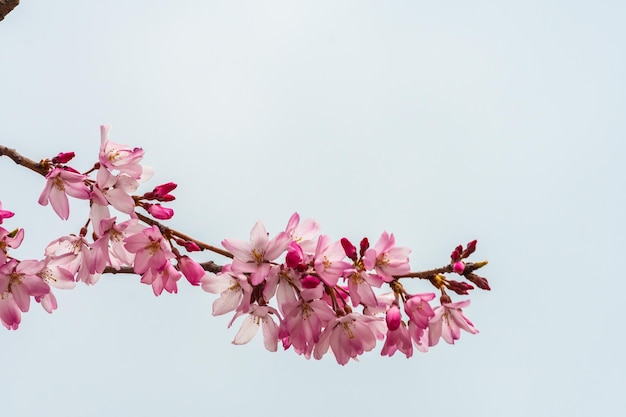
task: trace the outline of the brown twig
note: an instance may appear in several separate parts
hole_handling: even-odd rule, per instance
[[[128,266],[120,267],[120,269],[116,269],[112,267],[107,266],[103,272],[103,273],[118,274],[135,274],[133,267]],[[217,264],[212,261],[208,261],[206,262],[200,263],[204,270],[208,272],[217,273],[222,270],[222,266]]]
[[[6,156],[13,160],[17,164],[25,167],[45,177],[50,169],[49,165],[45,164],[44,161],[38,162],[35,161],[23,156],[15,150],[2,145],[0,145],[0,156]]]
[[[0,21],[2,21],[6,15],[12,11],[19,4],[19,0],[0,0]]]
[[[146,224],[157,226],[163,234],[174,236],[184,240],[193,242],[202,248],[232,259],[234,256],[230,252],[200,241],[174,229],[169,228],[158,221],[136,212],[139,219]],[[25,167],[45,177],[49,170],[50,166],[47,160],[37,162],[21,155],[16,150],[0,145],[0,156],[7,156],[17,164]],[[412,272],[399,276],[393,278],[415,278],[432,280],[438,274],[453,273],[453,265],[449,264],[439,268],[424,271]],[[111,267],[106,267],[103,273],[120,274],[135,274],[133,267],[123,267],[118,270]],[[207,271],[216,273],[222,271],[222,266],[210,261],[199,264]],[[471,263],[467,262],[465,271],[469,274],[474,270],[486,265],[486,262]],[[4,1],[0,0],[0,7]]]

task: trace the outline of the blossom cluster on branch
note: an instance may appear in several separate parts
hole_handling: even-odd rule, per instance
[[[465,295],[474,288],[490,289],[486,279],[474,273],[487,262],[470,262],[466,259],[476,250],[476,240],[455,248],[444,267],[412,273],[409,262],[410,249],[397,246],[394,235],[384,231],[373,246],[365,237],[356,246],[346,237],[334,240],[320,232],[318,223],[310,219],[302,221],[298,213],[292,215],[284,230],[271,238],[261,222],[254,224],[248,241],[224,238],[221,249],[165,226],[161,221],[170,219],[175,213],[165,204],[175,199],[172,193],[177,185],[171,182],[159,185],[149,192],[136,194],[140,185],[152,176],[152,170],[141,164],[144,150],[108,140],[108,127],[102,126],[98,161],[84,173],[68,165],[75,155],[70,151],[36,163],[13,150],[0,145],[0,156],[8,156],[18,164],[45,176],[46,182],[39,199],[41,205],[49,205],[62,220],[70,218],[69,197],[89,201],[89,214],[79,233],[60,237],[46,247],[43,259],[20,260],[8,252],[17,249],[24,239],[24,229],[7,230],[0,226],[0,320],[7,329],[18,329],[22,314],[29,310],[31,298],[50,313],[58,307],[51,288],[70,289],[80,282],[90,285],[96,284],[103,273],[132,273],[140,276],[140,282],[151,286],[156,297],[164,292],[177,293],[179,280],[184,276],[189,284],[220,296],[213,303],[213,315],[234,313],[229,325],[242,316],[240,329],[233,340],[233,344],[246,344],[261,328],[266,349],[276,352],[279,344],[305,357],[321,359],[330,349],[341,366],[374,348],[378,341],[383,341],[382,355],[391,356],[400,350],[408,359],[415,349],[425,352],[442,339],[452,345],[463,330],[471,334],[479,332],[462,311],[470,303],[469,299],[453,302],[449,293]],[[400,281],[419,278],[430,283],[440,295],[438,305],[430,305],[437,296],[434,292],[409,293]],[[201,263],[184,253],[208,250],[233,260],[222,267],[210,261]],[[14,215],[0,205],[0,224]],[[460,282],[450,278],[450,274],[461,277]]]

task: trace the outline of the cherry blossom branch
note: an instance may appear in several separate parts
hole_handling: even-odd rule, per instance
[[[6,156],[13,160],[17,164],[27,168],[45,177],[50,169],[50,164],[44,160],[37,162],[24,156],[19,153],[14,149],[6,147],[7,146],[0,145],[0,156]]]
[[[202,249],[208,250],[221,255],[233,259],[233,254],[227,251],[201,241],[175,229],[169,227],[156,220],[136,212],[137,217],[146,224],[157,226],[164,235],[171,235],[196,244]],[[14,149],[0,145],[0,156],[7,156],[17,164],[29,169],[45,177],[51,168],[50,159],[45,159],[38,162],[22,155]],[[423,271],[415,271],[404,275],[394,276],[397,278],[417,278],[430,280],[438,274],[453,273],[453,265],[450,264],[439,268]],[[209,261],[209,263],[201,263],[201,265],[206,266],[205,270],[209,272],[219,272],[222,266]],[[129,267],[122,270],[117,270],[108,266],[104,273],[135,273]],[[466,264],[467,269],[470,264]]]
[[[490,291],[488,280],[473,273],[488,262],[468,262],[467,258],[476,250],[476,240],[452,250],[449,264],[434,269],[412,272],[409,262],[410,249],[396,246],[394,235],[384,231],[374,246],[364,237],[356,247],[345,237],[337,241],[319,233],[319,224],[311,218],[301,221],[298,212],[292,215],[283,231],[271,238],[260,221],[253,226],[249,240],[223,239],[221,249],[166,226],[160,220],[171,219],[175,211],[161,204],[176,199],[171,193],[178,184],[164,183],[141,195],[135,195],[136,189],[152,175],[152,169],[140,164],[144,150],[108,141],[108,127],[102,126],[98,160],[89,171],[82,173],[66,164],[75,157],[73,152],[62,153],[38,163],[7,147],[0,146],[0,156],[7,156],[17,164],[46,177],[46,183],[38,201],[43,206],[49,204],[61,219],[68,219],[70,212],[68,196],[89,201],[89,215],[78,235],[63,236],[48,244],[42,261],[17,259],[8,251],[19,247],[24,237],[24,229],[7,230],[0,226],[0,322],[9,329],[17,329],[32,297],[50,313],[56,309],[56,300],[49,286],[67,290],[80,281],[93,286],[103,273],[140,275],[142,284],[151,285],[154,294],[176,293],[182,275],[193,285],[220,296],[213,304],[213,315],[235,312],[231,323],[243,314],[248,317],[233,340],[233,344],[246,344],[262,327],[265,348],[275,352],[279,343],[305,357],[319,359],[330,349],[341,366],[374,347],[377,340],[386,340],[380,354],[391,356],[398,350],[410,357],[415,349],[426,351],[442,338],[449,344],[460,338],[460,330],[473,334],[479,332],[462,312],[471,300],[453,302],[447,290],[463,296],[476,287]],[[440,292],[439,306],[431,307],[435,293],[410,293],[399,280],[412,278],[426,280]],[[208,250],[231,259],[231,263],[222,266],[210,261],[200,263],[181,253],[183,248],[188,252]],[[14,214],[2,209],[0,201],[0,222]],[[143,208],[151,217],[136,212],[137,207]],[[110,214],[109,206],[117,210],[122,216]],[[462,281],[453,280],[449,275],[460,277]],[[125,214],[128,220],[117,220]],[[382,294],[378,289],[391,290]]]
[[[116,269],[110,266],[108,266],[104,269],[103,273],[114,274],[112,275],[119,274],[129,274],[136,275],[134,267],[128,266],[123,266],[118,269]],[[207,261],[199,263],[199,264],[205,271],[213,273],[218,273],[222,271],[223,266],[219,265],[212,261]]]

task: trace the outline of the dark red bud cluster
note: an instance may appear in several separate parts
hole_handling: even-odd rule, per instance
[[[451,256],[452,263],[457,262],[470,256],[476,250],[477,240],[473,240],[467,244],[466,248],[464,250],[462,245],[457,246],[452,252],[450,256]]]
[[[145,193],[142,198],[148,200],[155,200],[165,202],[167,202],[175,200],[175,196],[168,194],[177,187],[177,183],[170,182],[163,184],[157,186],[150,192]]]

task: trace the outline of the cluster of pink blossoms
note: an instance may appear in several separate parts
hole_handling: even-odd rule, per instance
[[[50,313],[57,308],[57,301],[50,288],[70,289],[78,282],[94,285],[104,272],[130,272],[141,276],[140,282],[151,286],[156,297],[164,292],[177,293],[179,281],[184,275],[189,283],[220,296],[213,302],[213,315],[235,312],[229,325],[242,316],[244,320],[232,343],[244,344],[250,341],[261,327],[265,348],[276,352],[279,343],[305,357],[319,359],[331,350],[339,364],[343,365],[375,347],[378,341],[384,341],[381,354],[390,357],[400,350],[408,359],[415,349],[425,352],[442,338],[451,345],[460,338],[461,329],[471,334],[478,332],[462,311],[471,301],[452,302],[447,290],[464,296],[475,287],[490,290],[486,279],[473,273],[487,262],[469,263],[465,260],[476,250],[476,241],[454,248],[448,265],[431,271],[410,272],[408,248],[396,246],[394,235],[384,231],[373,247],[366,237],[356,247],[347,237],[334,242],[328,235],[319,235],[319,225],[312,220],[301,221],[297,212],[292,215],[284,231],[271,239],[260,221],[253,227],[249,241],[226,239],[221,243],[227,251],[212,247],[164,226],[156,220],[169,220],[175,212],[160,204],[176,199],[170,193],[178,186],[173,183],[162,184],[141,195],[134,195],[140,185],[152,176],[152,170],[142,165],[143,150],[108,141],[108,127],[102,126],[98,161],[89,171],[82,173],[66,164],[75,157],[74,152],[62,153],[38,164],[37,171],[46,173],[46,183],[38,202],[43,205],[49,204],[61,219],[69,219],[69,197],[89,201],[89,215],[79,233],[60,237],[46,246],[44,260],[19,260],[8,252],[20,246],[24,238],[24,229],[7,230],[0,226],[0,321],[7,329],[17,329],[21,321],[21,313],[29,311],[31,297]],[[232,263],[221,267],[209,262],[203,266],[181,251],[193,252],[207,249],[233,259]],[[415,278],[427,280],[440,292],[439,305],[432,306],[436,293],[408,293],[400,281]],[[15,214],[2,208],[0,202],[0,224]],[[463,277],[466,281],[455,281],[444,275],[452,273]],[[150,217],[135,212],[142,207]]]
[[[184,275],[192,285],[198,285],[205,271],[196,261],[181,253],[173,246],[174,242],[189,251],[201,250],[195,243],[174,237],[165,238],[157,226],[141,224],[134,208],[141,207],[154,218],[163,220],[171,218],[174,214],[172,209],[164,207],[159,203],[175,200],[169,193],[177,187],[174,183],[163,184],[140,196],[133,196],[139,185],[153,174],[151,169],[140,164],[144,153],[142,149],[118,144],[108,140],[108,127],[102,126],[99,160],[87,174],[66,165],[74,156],[74,152],[62,153],[45,162],[49,168],[44,189],[39,199],[41,205],[49,204],[61,219],[69,218],[69,201],[68,196],[89,201],[90,209],[86,225],[77,236],[73,234],[56,239],[47,246],[44,260],[18,260],[8,254],[8,249],[18,249],[24,237],[24,229],[17,229],[12,232],[0,227],[0,320],[7,329],[17,329],[21,321],[21,312],[28,312],[31,296],[50,313],[58,307],[50,286],[62,289],[73,288],[78,280],[90,285],[96,283],[107,267],[118,270],[123,267],[133,267],[135,273],[141,275],[141,282],[152,286],[155,296],[163,292],[177,293],[177,281]],[[119,223],[116,216],[112,216],[109,206],[129,218]],[[0,209],[0,220],[12,217],[14,213]],[[97,171],[95,179],[90,178],[89,173]],[[88,224],[92,228],[91,238],[88,237]]]
[[[407,358],[412,356],[414,347],[425,352],[442,338],[450,344],[459,338],[461,329],[471,333],[478,332],[461,310],[469,304],[469,300],[453,303],[442,288],[447,287],[463,295],[473,286],[435,276],[440,282],[436,285],[442,290],[441,305],[433,307],[428,303],[436,297],[434,293],[408,294],[398,280],[410,274],[409,249],[395,246],[394,234],[383,233],[372,248],[367,238],[362,239],[358,248],[345,238],[333,242],[327,235],[318,235],[319,225],[313,220],[301,221],[296,212],[290,219],[285,230],[271,239],[261,222],[253,227],[249,242],[226,238],[221,244],[234,255],[233,263],[225,266],[220,273],[208,273],[202,280],[202,287],[205,291],[221,295],[213,304],[213,315],[220,315],[235,311],[229,326],[240,316],[246,316],[232,343],[237,344],[248,343],[261,327],[265,349],[276,351],[279,343],[306,357],[320,359],[330,348],[341,365],[374,348],[378,340],[385,340],[381,354],[391,356],[399,349]],[[454,272],[462,274],[466,266],[463,261],[475,248],[476,241],[470,243],[464,254],[453,260]],[[379,294],[375,290],[384,286],[390,291]],[[284,253],[284,261],[277,261]]]

